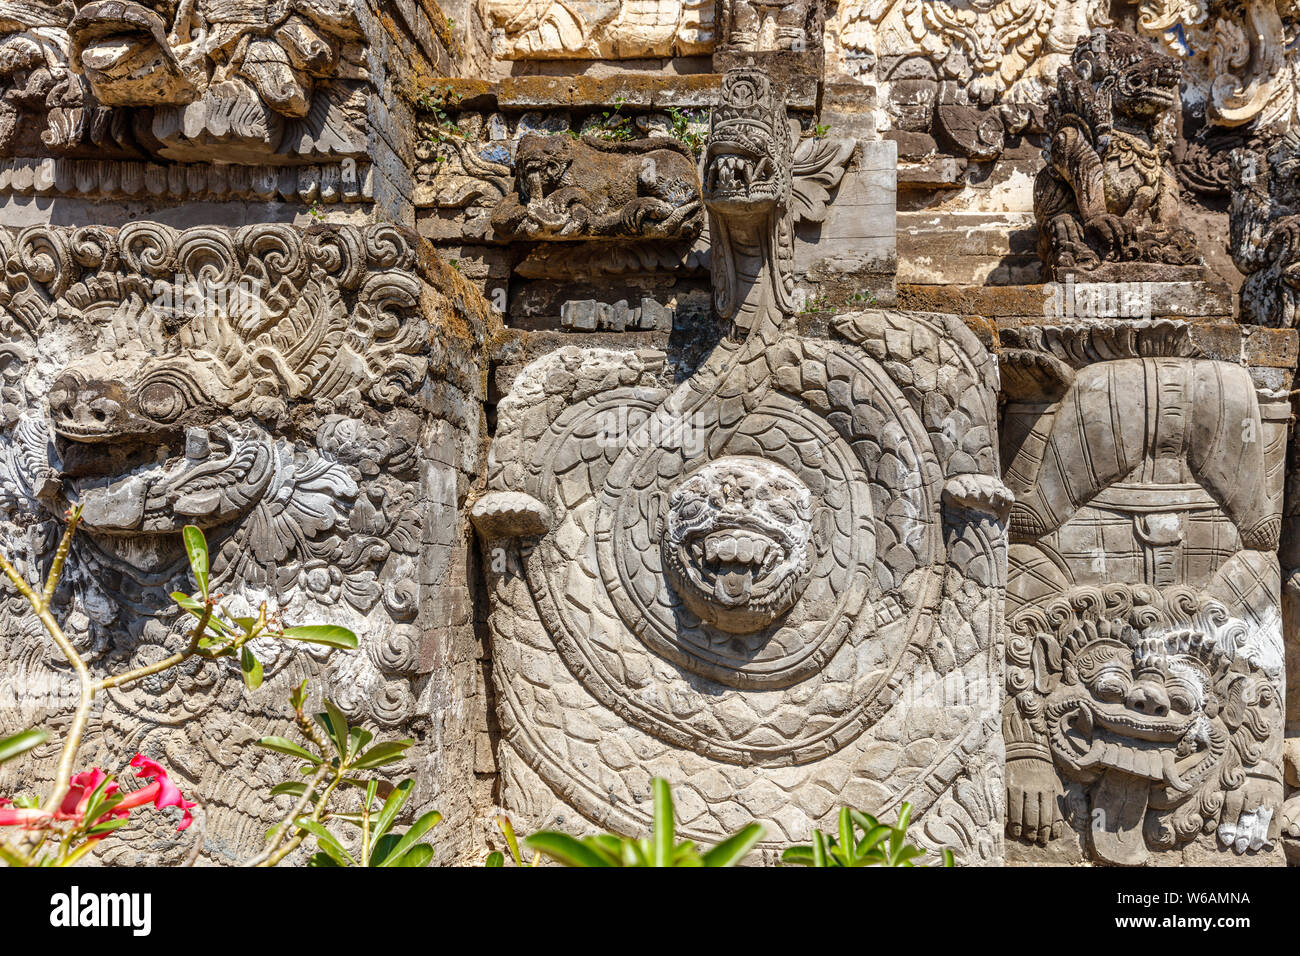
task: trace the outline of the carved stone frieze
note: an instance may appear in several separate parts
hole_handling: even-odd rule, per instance
[[[703,212],[695,160],[688,148],[666,136],[615,142],[591,136],[577,139],[568,136],[527,134],[520,140],[515,158],[514,189],[493,209],[492,222],[496,236],[507,239],[580,239],[614,237],[667,239],[694,238],[702,228]]]
[[[358,721],[408,732],[429,718],[431,699],[466,681],[471,661],[457,662],[442,645],[442,589],[458,545],[457,503],[467,483],[478,426],[476,346],[430,320],[436,308],[461,309],[424,280],[412,235],[394,227],[252,225],[234,230],[137,222],[121,228],[34,227],[0,235],[4,399],[0,409],[0,530],[6,554],[33,580],[46,570],[69,505],[81,505],[83,533],[75,540],[54,609],[94,667],[109,671],[154,660],[176,647],[185,628],[167,594],[191,588],[180,530],[187,523],[203,528],[212,549],[213,588],[231,594],[234,606],[265,599],[288,621],[341,623],[363,636],[357,652],[325,655],[272,642],[258,650],[268,676],[262,692],[249,697],[233,664],[200,661],[112,694],[114,705],[95,718],[86,758],[117,768],[136,750],[167,756],[205,808],[207,852],[228,863],[257,852],[263,828],[281,812],[265,791],[285,769],[246,742],[287,728],[282,704],[288,690],[309,675]],[[0,702],[6,725],[34,725],[63,710],[71,676],[54,665],[57,654],[42,633],[27,626],[19,595],[9,588],[0,597],[3,684],[15,693]],[[464,762],[451,745],[444,753],[418,747],[412,761]],[[436,774],[420,775],[421,801],[443,785]],[[28,779],[39,780],[53,754],[41,753]],[[116,853],[145,854],[147,847],[121,845]],[[431,659],[442,659],[447,671],[431,673]]]
[[[888,815],[907,799],[942,838],[968,863],[999,858],[1000,840],[951,839],[971,821],[1001,814],[997,727],[1005,492],[999,480],[994,436],[996,374],[991,357],[962,324],[942,315],[852,311],[834,317],[831,338],[801,336],[794,324],[793,223],[822,219],[852,147],[830,139],[792,140],[779,87],[761,70],[728,72],[705,157],[704,196],[710,215],[715,302],[730,331],[693,375],[675,383],[663,352],[566,347],[538,358],[521,372],[499,406],[486,492],[472,512],[484,544],[491,596],[493,674],[503,738],[500,754],[503,799],[513,818],[535,827],[574,817],[635,833],[648,827],[650,777],[665,776],[675,785],[682,832],[708,842],[750,817],[766,823],[770,849],[803,839],[843,802]]]
[[[622,59],[706,54],[712,51],[715,0],[554,0],[487,0],[485,7],[491,26],[493,53],[501,59]]]
[[[265,163],[275,156],[288,161],[366,156],[366,95],[370,87],[363,35],[353,0],[298,0],[244,4],[221,0],[174,3],[98,0],[75,7],[33,0],[8,3],[0,23],[0,155],[13,155],[28,116],[41,135],[22,140],[25,148],[77,153],[89,149],[183,161],[206,161],[218,150],[224,162]]]
[[[1278,549],[1289,404],[1285,395],[1258,388],[1245,367],[1203,357],[1184,322],[1158,321],[1022,329],[1004,334],[1002,359],[1007,400],[1000,430],[1006,482],[1017,498],[1011,510],[1007,613],[1010,626],[1004,730],[1007,752],[1008,834],[1022,842],[1014,858],[1127,865],[1183,862],[1182,848],[1197,842],[1202,862],[1276,862],[1282,779],[1284,673]]]

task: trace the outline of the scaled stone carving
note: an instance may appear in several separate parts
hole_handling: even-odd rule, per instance
[[[951,846],[968,863],[1000,857],[1001,781],[998,737],[1004,493],[993,438],[997,376],[991,357],[960,321],[930,314],[863,312],[838,315],[830,338],[802,336],[796,329],[792,225],[800,218],[821,221],[854,144],[792,137],[780,90],[764,72],[742,69],[727,73],[707,149],[704,194],[709,211],[715,303],[729,330],[694,374],[677,381],[662,351],[561,348],[524,368],[499,406],[485,495],[473,507],[490,584],[493,673],[501,729],[502,798],[513,819],[528,825],[600,826],[641,833],[650,826],[649,780],[664,775],[674,786],[682,831],[705,842],[754,817],[767,825],[769,850],[806,838],[845,802],[888,815],[911,800],[926,844]]]
[[[484,6],[493,31],[493,53],[503,59],[617,59],[697,55],[712,52],[715,0],[543,0],[488,0]]]
[[[202,0],[173,4],[139,3],[132,0],[97,0],[75,9],[34,0],[14,0],[0,19],[0,154],[13,153],[21,113],[38,118],[41,145],[57,152],[90,146],[181,161],[208,161],[217,149],[225,162],[257,163],[279,153],[305,157],[366,155],[364,121],[367,74],[361,29],[351,0],[297,0],[279,4]]]
[[[1115,30],[1095,32],[1076,47],[1069,66],[1061,68],[1048,119],[1049,145],[1044,152],[1047,165],[1039,172],[1034,184],[1034,211],[1039,227],[1040,255],[1052,272],[1094,269],[1103,262],[1137,262],[1185,265],[1201,263],[1192,233],[1180,223],[1178,187],[1170,155],[1180,106],[1178,61],[1155,50],[1147,42]]]
[[[1001,433],[1007,483],[1017,497],[1010,514],[1006,735],[1008,834],[1051,855],[1020,851],[1020,858],[1077,861],[1081,851],[1095,861],[1124,865],[1184,861],[1178,850],[1198,840],[1202,862],[1219,847],[1233,851],[1226,859],[1273,861],[1282,793],[1283,656],[1277,551],[1289,402],[1255,387],[1247,368],[1199,356],[1185,324],[1160,321],[1112,326],[1023,329],[1004,336],[1003,370],[1008,395]]]
[[[283,702],[290,687],[313,675],[347,713],[374,726],[412,730],[430,710],[429,695],[448,693],[423,658],[456,533],[456,505],[479,420],[471,401],[479,374],[470,356],[425,319],[421,309],[438,301],[420,279],[411,235],[392,227],[316,227],[305,233],[285,225],[186,229],[142,221],[120,228],[33,227],[0,237],[6,271],[0,289],[3,383],[0,411],[0,532],[6,553],[33,580],[44,574],[70,504],[81,504],[83,519],[56,602],[56,613],[96,667],[109,671],[153,661],[177,646],[185,629],[166,595],[191,589],[180,529],[188,523],[204,528],[212,550],[213,588],[231,594],[232,610],[267,599],[287,622],[324,621],[347,625],[363,637],[360,650],[330,656],[272,641],[258,650],[268,676],[263,690],[249,697],[231,664],[200,660],[137,686],[112,690],[113,706],[94,717],[87,762],[117,768],[138,749],[178,767],[205,809],[207,853],[228,863],[257,852],[267,823],[281,812],[266,794],[284,768],[248,742],[263,734],[287,732]],[[5,726],[33,726],[66,711],[69,676],[54,664],[58,656],[10,587],[0,597]],[[436,775],[424,774],[424,800],[439,786]],[[40,751],[36,767],[47,770],[55,752]],[[112,852],[146,853],[148,846],[124,847]]]
[[[694,238],[703,226],[703,212],[694,159],[689,150],[675,139],[661,137],[615,142],[589,136],[578,140],[569,136],[527,134],[520,140],[515,159],[515,188],[493,211],[492,221],[496,236],[511,239],[581,239],[597,237]]]

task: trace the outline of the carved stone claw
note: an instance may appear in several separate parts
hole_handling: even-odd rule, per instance
[[[477,531],[485,540],[539,536],[550,530],[553,519],[550,509],[531,495],[520,492],[493,491],[487,493],[474,504],[471,510],[471,519]]]
[[[942,495],[944,504],[950,507],[966,508],[999,520],[1004,520],[1014,499],[1013,493],[998,479],[992,476],[979,474],[964,474],[951,477],[945,485]]]

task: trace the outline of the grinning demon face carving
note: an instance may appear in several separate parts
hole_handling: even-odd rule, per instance
[[[1065,653],[1063,682],[1046,702],[1050,744],[1059,763],[1076,772],[1105,774],[1111,770],[1131,778],[1128,785],[1161,787],[1168,801],[1185,796],[1211,772],[1224,755],[1227,734],[1210,720],[1221,708],[1213,687],[1213,674],[1221,660],[1213,639],[1195,630],[1154,631],[1147,637],[1129,625],[1102,620],[1071,635]]]
[[[767,626],[792,606],[806,583],[812,527],[812,495],[803,482],[785,467],[759,459],[728,457],[711,462],[691,475],[673,491],[662,541],[668,573],[684,602],[699,617],[730,633],[749,633]]]
[[[1088,835],[1092,852],[1104,862],[1139,866],[1149,860],[1149,848],[1163,849],[1178,845],[1219,824],[1220,836],[1231,844],[1240,827],[1259,827],[1262,840],[1272,814],[1265,773],[1257,767],[1281,721],[1280,673],[1261,656],[1245,622],[1233,618],[1221,603],[1179,586],[1164,592],[1140,585],[1108,587],[1104,599],[1096,589],[1077,588],[1042,611],[1031,607],[1012,618],[1013,631],[1033,638],[1024,644],[1013,638],[1010,683],[1025,719],[1037,726],[1058,772],[1088,789],[1091,807]],[[1249,813],[1221,821],[1224,793],[1243,788],[1239,801]]]

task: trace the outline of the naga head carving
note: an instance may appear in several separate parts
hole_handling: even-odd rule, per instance
[[[691,474],[672,491],[663,534],[663,551],[670,580],[692,613],[730,633],[750,633],[769,625],[792,606],[804,588],[809,570],[813,523],[813,499],[808,487],[788,469],[766,460],[736,456],[717,459]]]
[[[770,76],[760,71],[740,69],[726,73],[719,105],[714,109],[705,162],[704,195],[706,204],[713,212],[764,214],[789,208],[791,186],[791,149],[784,97]]]

